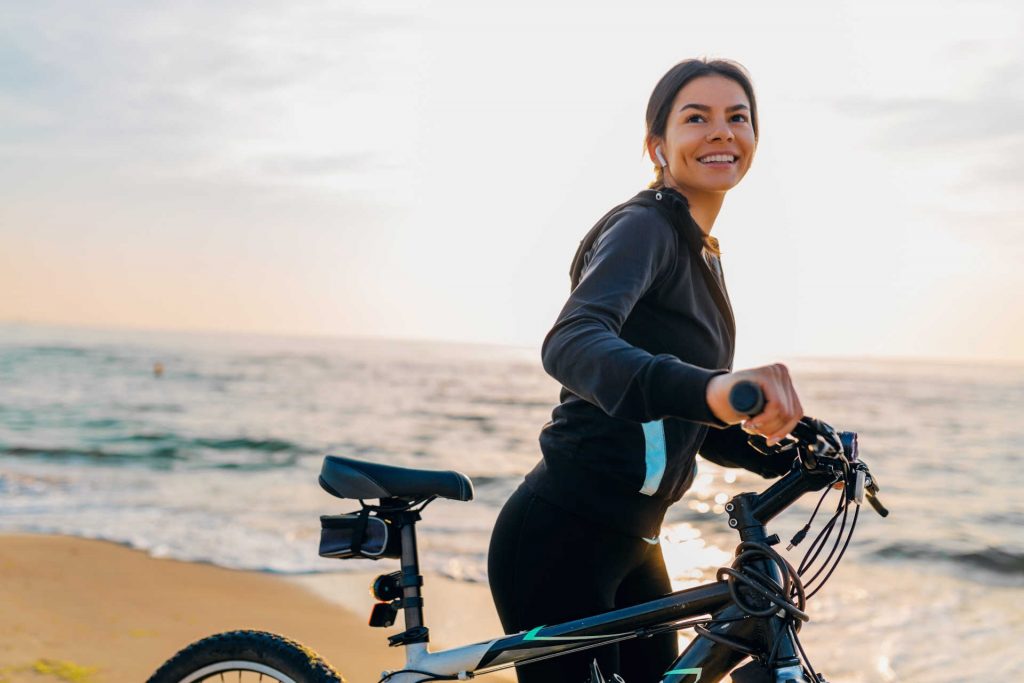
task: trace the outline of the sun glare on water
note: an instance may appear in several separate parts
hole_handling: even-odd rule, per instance
[[[731,563],[731,554],[716,547],[708,545],[697,529],[686,522],[669,525],[663,528],[660,538],[662,549],[674,591],[701,584],[707,571]]]

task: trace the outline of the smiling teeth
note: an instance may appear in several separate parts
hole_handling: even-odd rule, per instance
[[[722,162],[733,163],[735,160],[735,156],[729,155],[719,154],[721,155],[711,155],[700,158],[699,161],[702,163],[711,163]]]

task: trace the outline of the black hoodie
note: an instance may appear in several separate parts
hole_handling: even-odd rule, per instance
[[[671,189],[646,190],[608,212],[582,240],[570,270],[572,292],[542,347],[543,368],[563,385],[558,405],[539,436],[544,459],[527,476],[527,484],[543,499],[627,534],[648,538],[657,537],[666,509],[683,495],[695,476],[697,451],[725,466],[742,466],[769,477],[784,472],[789,463],[771,462],[746,445],[746,437],[738,427],[726,428],[709,410],[705,397],[709,379],[732,368],[735,325],[718,258],[703,251],[703,234],[690,215],[686,198]]]

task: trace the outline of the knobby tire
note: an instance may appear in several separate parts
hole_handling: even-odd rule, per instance
[[[146,683],[200,683],[206,681],[236,680],[226,674],[240,677],[247,671],[254,681],[289,683],[344,683],[344,678],[328,663],[313,651],[297,642],[276,634],[251,630],[240,630],[210,636],[185,647],[160,667]]]

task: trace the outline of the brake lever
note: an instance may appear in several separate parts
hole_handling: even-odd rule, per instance
[[[889,512],[887,508],[886,509],[875,494],[869,494],[867,499],[870,504],[879,515],[884,518],[888,516]]]
[[[797,424],[791,432],[813,456],[821,456],[830,457],[834,454],[845,455],[842,439],[830,425],[819,420],[805,416]]]
[[[889,515],[889,511],[881,502],[877,495],[879,488],[876,483],[872,475],[866,487],[867,497],[868,501],[876,512],[882,517],[884,518]]]
[[[819,435],[821,441],[830,449],[846,460],[845,450],[840,436],[832,426],[819,420],[814,419],[813,423]]]
[[[757,451],[763,455],[767,456],[774,455],[786,452],[797,446],[798,442],[790,437],[786,437],[775,445],[769,446],[766,438],[759,434],[748,434],[748,444]]]

